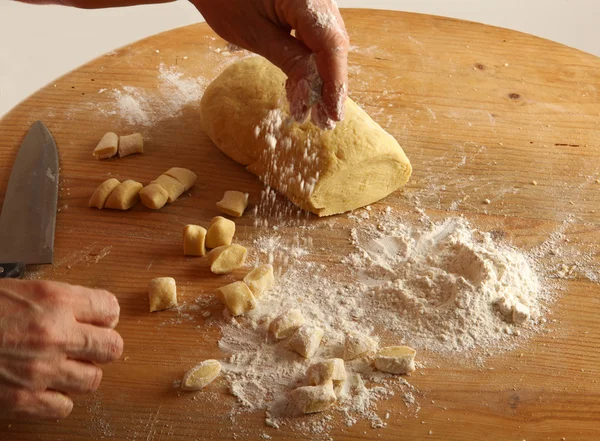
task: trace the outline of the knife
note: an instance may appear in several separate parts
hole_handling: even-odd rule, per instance
[[[56,144],[51,134],[42,122],[38,121],[32,125],[19,150],[11,172],[0,217],[0,278],[17,278],[22,277],[26,264],[51,264],[53,259],[55,226],[56,220],[59,170]]]

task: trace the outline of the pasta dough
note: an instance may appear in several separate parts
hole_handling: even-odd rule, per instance
[[[299,309],[290,309],[279,316],[272,321],[269,328],[272,335],[278,340],[284,339],[295,333],[297,329],[305,323],[304,317]]]
[[[151,183],[160,185],[163,189],[167,191],[168,195],[168,203],[171,203],[178,199],[185,190],[184,185],[176,179],[170,176],[163,174],[153,181]]]
[[[112,192],[120,185],[120,181],[114,178],[110,178],[98,186],[92,195],[89,202],[89,207],[94,207],[100,209],[104,208],[106,201]]]
[[[259,297],[273,287],[274,281],[273,266],[269,264],[265,264],[257,267],[245,276],[243,280],[249,287],[255,296],[255,297]]]
[[[316,363],[310,366],[307,372],[307,376],[311,386],[326,384],[325,383],[332,380],[334,388],[340,388],[346,379],[347,377],[344,360],[337,358],[335,358]]]
[[[102,138],[95,149],[94,148],[93,154],[96,159],[107,159],[112,157],[116,155],[118,149],[119,141],[119,136],[112,132],[107,132]]]
[[[214,381],[221,371],[221,364],[216,360],[210,359],[202,362],[185,373],[181,385],[181,389],[191,391],[201,390],[202,389]]]
[[[203,227],[196,225],[188,225],[184,228],[183,235],[183,249],[184,255],[197,256],[203,256],[206,254],[205,241],[207,231]]]
[[[143,153],[143,136],[139,133],[135,133],[130,135],[120,137],[119,142],[118,149],[119,157],[123,157],[128,156],[134,154]]]
[[[284,194],[299,207],[321,216],[345,212],[376,202],[404,185],[410,177],[411,165],[397,141],[376,123],[349,98],[346,104],[346,115],[344,121],[337,124],[335,130],[321,131],[309,122],[301,124],[291,122],[288,108],[281,109],[281,103],[286,102],[284,85],[286,78],[282,71],[261,57],[250,57],[231,65],[209,85],[201,100],[201,116],[204,129],[220,150],[258,176],[267,184]]]
[[[208,253],[207,257],[209,261],[210,269],[214,274],[226,274],[230,273],[244,264],[247,254],[247,250],[243,246],[235,244],[223,246],[214,249]]]
[[[236,227],[234,222],[221,216],[217,216],[211,220],[207,234],[206,241],[206,246],[209,248],[215,248],[231,244],[235,233]]]
[[[249,194],[236,191],[226,191],[221,201],[217,202],[217,208],[221,210],[222,212],[231,216],[237,217],[241,217],[247,207]]]
[[[319,346],[324,333],[323,329],[316,326],[302,325],[290,339],[289,344],[290,348],[297,353],[307,359],[312,357],[316,352]]]
[[[197,175],[189,169],[174,167],[165,172],[164,174],[173,178],[179,181],[184,187],[184,191],[188,191],[195,183],[197,179]]]
[[[126,180],[115,188],[108,197],[105,204],[105,208],[121,210],[128,210],[134,206],[139,200],[139,193],[143,187],[141,183],[131,180]]]
[[[176,288],[176,283],[174,279],[170,277],[161,277],[150,280],[148,288],[150,312],[153,312],[178,306]]]
[[[375,355],[375,366],[379,371],[395,374],[405,374],[414,371],[415,369],[414,359],[416,354],[415,350],[407,346],[392,346],[383,348]]]
[[[216,293],[218,294],[229,310],[232,316],[238,316],[255,308],[256,306],[256,300],[248,287],[242,282],[238,281],[217,289]]]
[[[325,411],[335,403],[337,399],[333,387],[333,383],[330,381],[322,385],[314,386],[306,386],[295,389],[290,393],[290,398],[300,412],[307,414]]]
[[[150,184],[143,188],[139,193],[141,201],[143,205],[150,209],[157,210],[163,207],[167,203],[168,199],[168,193],[163,187],[158,184]]]

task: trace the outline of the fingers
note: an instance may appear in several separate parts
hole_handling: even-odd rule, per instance
[[[66,339],[66,343],[65,352],[68,358],[97,363],[109,363],[120,358],[123,351],[123,341],[120,335],[114,330],[105,328],[101,328],[86,324],[79,324],[72,329]]]
[[[113,329],[118,324],[120,312],[120,307],[117,298],[112,294],[104,290],[91,289],[79,286],[68,285],[65,289],[69,292],[75,317],[78,322],[105,327]]]
[[[59,392],[48,390],[41,392],[32,392],[26,389],[13,388],[15,387],[0,387],[0,415],[4,410],[9,417],[31,417],[49,419],[59,419],[66,418],[71,412],[73,408],[73,402],[69,397]]]
[[[102,378],[102,371],[99,367],[89,363],[65,359],[56,368],[55,376],[49,382],[48,388],[66,393],[82,394],[96,391],[100,385]]]
[[[297,34],[308,48],[316,55],[316,63],[319,74],[323,81],[323,86],[321,90],[322,104],[320,113],[336,121],[343,119],[344,107],[347,96],[347,67],[349,43],[349,38],[343,21],[336,6],[331,1],[304,1],[306,8],[290,7],[283,10],[287,21],[297,30]]]

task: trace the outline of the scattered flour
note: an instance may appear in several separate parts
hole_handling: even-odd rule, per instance
[[[201,98],[208,84],[208,80],[203,77],[187,78],[173,66],[168,66],[161,64],[158,69],[159,75],[159,84],[156,90],[151,91],[133,86],[124,86],[119,89],[113,89],[109,91],[115,99],[115,103],[110,103],[109,107],[100,108],[102,113],[117,115],[132,125],[149,127],[158,122],[178,116],[186,105],[198,105]]]

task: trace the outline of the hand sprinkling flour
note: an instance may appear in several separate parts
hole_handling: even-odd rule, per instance
[[[347,95],[347,60],[349,44],[348,35],[336,4],[333,0],[223,0],[219,2],[204,0],[192,0],[212,28],[226,40],[266,57],[285,72],[288,77],[286,88],[292,116],[298,121],[304,122],[310,117],[315,125],[323,129],[331,129],[344,117],[344,106]],[[295,29],[295,37],[289,33]]]

